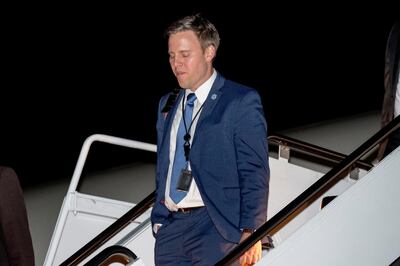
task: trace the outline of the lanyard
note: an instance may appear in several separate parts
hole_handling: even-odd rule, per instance
[[[190,130],[193,124],[193,123],[199,114],[203,107],[205,102],[204,102],[196,113],[189,126],[190,127],[187,127],[185,118],[185,114],[184,110],[185,102],[186,95],[185,94],[182,100],[182,117],[186,134],[185,133],[184,140],[184,150],[186,161],[187,162],[189,161],[190,145],[190,138],[191,140]]]

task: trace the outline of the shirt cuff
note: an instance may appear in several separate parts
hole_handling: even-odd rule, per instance
[[[163,224],[157,223],[156,222],[153,226],[153,230],[154,234],[158,234],[157,233],[159,229],[162,225]]]

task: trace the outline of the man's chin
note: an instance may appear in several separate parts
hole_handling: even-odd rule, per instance
[[[187,83],[182,82],[178,81],[179,86],[183,89],[187,89],[188,87]]]

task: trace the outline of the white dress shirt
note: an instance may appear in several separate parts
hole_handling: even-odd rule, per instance
[[[176,141],[177,133],[182,116],[182,100],[181,100],[177,109],[173,122],[171,129],[170,140],[170,147],[169,160],[170,162],[168,170],[165,193],[165,204],[169,210],[173,211],[177,211],[178,208],[183,208],[204,206],[204,204],[199,191],[196,183],[194,179],[193,179],[187,195],[177,204],[169,197],[171,175],[173,166],[176,146]],[[191,139],[189,140],[191,145],[194,137],[196,126],[201,112],[200,108],[206,100],[209,93],[214,82],[216,78],[217,74],[215,70],[213,70],[213,73],[209,79],[205,82],[194,92],[197,98],[194,103],[193,116],[192,114],[193,124],[190,130]],[[186,96],[193,91],[187,90],[186,89],[184,97],[188,97]],[[189,163],[189,170],[190,168],[190,161]]]

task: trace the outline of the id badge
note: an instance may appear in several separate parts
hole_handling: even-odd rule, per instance
[[[193,178],[192,173],[190,170],[184,169],[181,172],[180,178],[179,178],[176,189],[180,191],[188,192]]]

